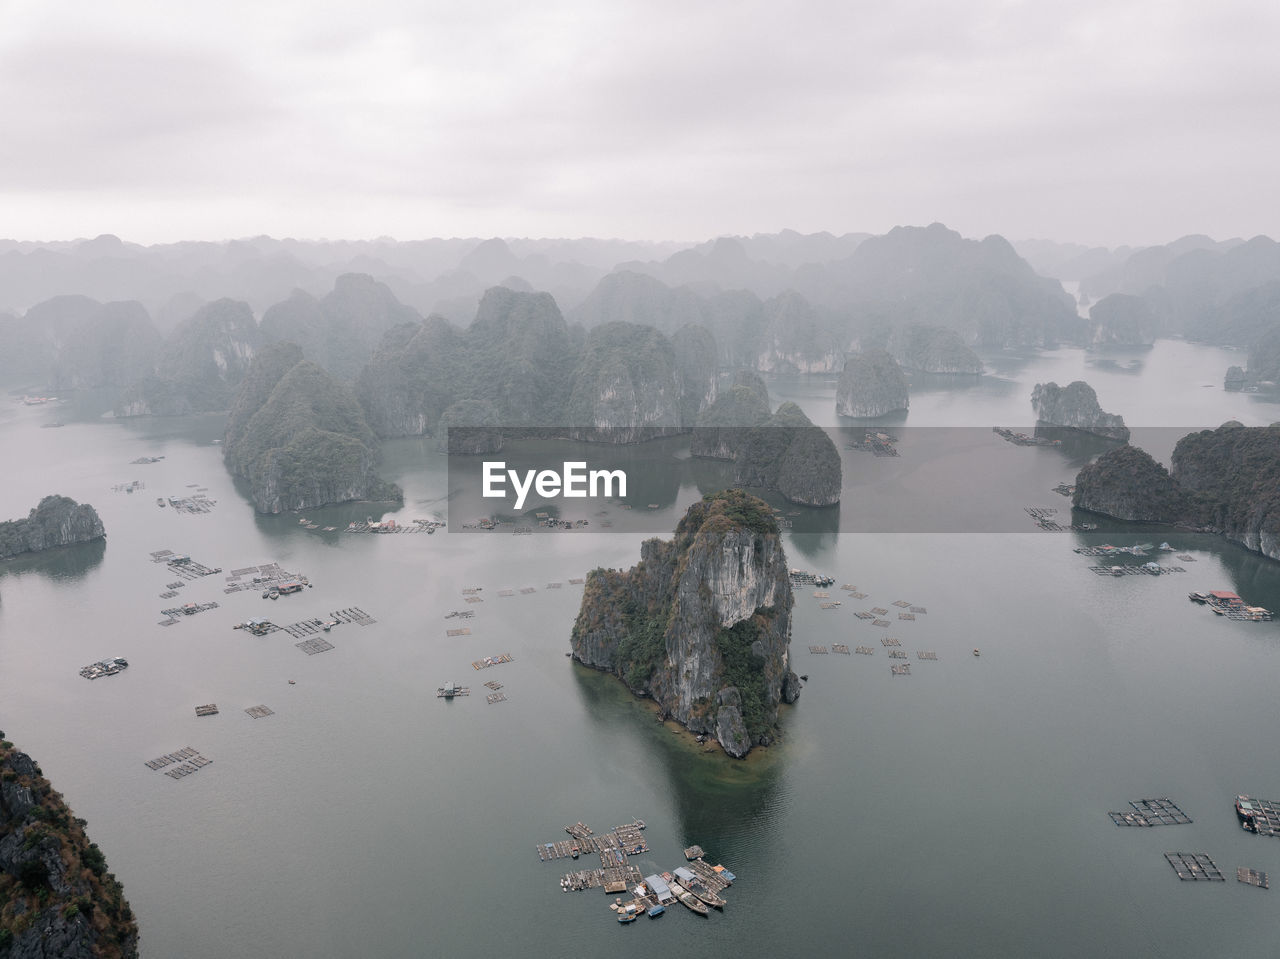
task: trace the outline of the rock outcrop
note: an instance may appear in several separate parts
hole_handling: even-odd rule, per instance
[[[580,663],[615,674],[636,694],[653,697],[663,712],[693,731],[714,737],[731,757],[744,757],[754,745],[769,745],[775,737],[779,703],[796,701],[800,683],[790,667],[791,583],[776,520],[766,503],[737,489],[706,496],[687,511],[671,541],[650,540],[643,543],[640,563],[628,571],[597,569],[589,574],[571,640],[573,657]]]
[[[35,552],[56,547],[84,543],[104,538],[105,534],[102,522],[93,507],[87,504],[78,504],[72,499],[58,495],[50,495],[43,498],[25,519],[0,522],[0,559],[7,559],[24,553]]]
[[[1245,369],[1239,366],[1234,365],[1229,367],[1224,377],[1223,389],[1227,391],[1241,391],[1249,384],[1249,378]]]
[[[746,429],[763,425],[770,419],[770,401],[767,386],[761,376],[753,371],[741,370],[736,372],[729,388],[721,393],[714,402],[698,416],[691,441],[691,455],[701,457],[735,461],[744,441]]]
[[[1073,504],[1081,508],[1123,519],[1179,524],[1214,532],[1270,558],[1280,560],[1280,424],[1264,427],[1245,427],[1231,420],[1217,429],[1187,434],[1175,445],[1169,473],[1143,451],[1125,447],[1109,451],[1077,475]]]
[[[1160,331],[1160,318],[1150,302],[1144,298],[1128,294],[1116,293],[1107,296],[1093,305],[1089,312],[1091,327],[1091,344],[1096,347],[1117,346],[1152,346]]]
[[[1143,450],[1126,444],[1108,451],[1078,473],[1072,500],[1074,507],[1129,521],[1170,522],[1181,520],[1187,513],[1186,497],[1164,466]]]
[[[0,956],[12,959],[136,959],[138,953],[138,929],[119,882],[106,870],[106,860],[97,845],[88,841],[83,820],[75,818],[60,794],[54,791],[30,756],[15,749],[0,731]]]
[[[980,375],[984,368],[981,360],[954,330],[933,326],[914,325],[894,332],[889,339],[888,351],[903,369],[932,374],[965,375]]]
[[[1083,381],[1075,381],[1061,388],[1054,382],[1036,385],[1032,391],[1031,404],[1041,425],[1068,428],[1121,442],[1128,442],[1129,432],[1120,415],[1105,413],[1100,407],[1094,389]]]
[[[116,416],[180,415],[229,409],[235,393],[261,343],[257,324],[248,305],[239,301],[221,299],[200,308],[176,329],[162,350],[156,373],[132,385],[115,404]]]
[[[907,409],[909,405],[908,382],[900,365],[887,351],[871,350],[851,355],[846,362],[838,383],[836,395],[836,412],[838,416],[855,417],[877,417],[893,411]]]
[[[283,342],[266,347],[253,362],[233,405],[223,442],[223,458],[231,472],[249,482],[251,500],[259,512],[276,513],[356,500],[401,501],[400,488],[380,481],[374,471],[377,443],[360,407],[348,389],[318,365],[302,358],[298,346]]]
[[[497,409],[492,403],[480,400],[463,400],[449,406],[442,414],[435,431],[437,449],[451,454],[480,455],[498,452],[503,448],[504,438]]]
[[[668,338],[652,327],[615,322],[593,328],[588,334],[585,347],[574,376],[567,414],[571,437],[582,440],[632,443],[678,432],[682,429],[681,414],[683,405],[675,353]]]

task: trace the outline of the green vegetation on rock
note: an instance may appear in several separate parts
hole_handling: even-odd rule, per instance
[[[0,956],[61,957],[100,957],[104,959],[137,959],[138,929],[119,881],[106,869],[106,860],[98,846],[88,841],[83,820],[75,818],[60,794],[53,789],[29,756],[16,750],[0,733]]]
[[[314,362],[297,359],[301,351],[293,344],[274,344],[263,350],[246,376],[229,418],[222,451],[229,470],[249,481],[251,497],[258,512],[274,513],[354,500],[370,499],[398,501],[402,495],[398,489],[379,480],[375,474],[376,439],[352,393]]]

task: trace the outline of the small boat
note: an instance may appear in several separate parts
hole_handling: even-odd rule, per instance
[[[619,923],[630,923],[635,921],[638,916],[638,912],[634,903],[629,903],[619,911],[617,918]]]
[[[980,651],[977,647],[973,649],[973,654],[976,658],[980,656]]]
[[[687,883],[688,892],[690,892],[702,902],[708,905],[722,910],[726,904],[725,900],[709,890],[706,886],[699,883]]]
[[[1188,599],[1193,602],[1200,604],[1205,604],[1209,601],[1209,596],[1202,592],[1196,592],[1188,593]]]
[[[665,913],[665,907],[660,904],[648,908],[647,913],[650,919],[657,918]]]
[[[291,685],[295,685],[296,681],[291,679],[287,682]]]

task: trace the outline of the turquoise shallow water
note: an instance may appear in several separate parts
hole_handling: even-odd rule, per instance
[[[567,579],[638,559],[642,529],[546,534],[356,536],[303,529],[295,516],[257,518],[221,467],[218,417],[121,423],[14,404],[0,411],[7,461],[0,513],[18,516],[51,490],[94,503],[110,532],[105,546],[61,551],[0,570],[0,729],[36,757],[101,845],[135,908],[147,957],[251,955],[649,955],[662,952],[985,956],[1265,954],[1275,935],[1268,893],[1236,883],[1179,883],[1162,852],[1209,852],[1229,876],[1242,864],[1280,874],[1280,844],[1242,833],[1230,805],[1237,791],[1280,799],[1265,732],[1280,722],[1280,625],[1226,622],[1184,599],[1190,589],[1228,588],[1280,609],[1280,567],[1209,537],[1135,530],[1043,534],[1022,513],[1023,505],[1068,506],[1049,487],[1074,475],[1077,452],[1010,447],[989,434],[990,425],[1028,426],[1030,385],[1085,376],[1155,452],[1190,427],[1280,419],[1275,405],[1212,388],[1232,354],[1171,342],[1145,353],[1099,360],[1073,350],[1000,363],[994,375],[966,388],[919,389],[901,426],[975,426],[948,434],[906,431],[899,461],[846,452],[847,491],[838,515],[801,513],[785,536],[791,565],[824,571],[868,595],[824,611],[810,588],[796,591],[794,668],[810,677],[799,702],[783,714],[784,741],[740,764],[701,751],[607,677],[576,667],[564,656],[581,589]],[[561,865],[540,863],[533,849],[581,818],[599,830],[640,816],[649,824],[643,870],[672,868],[692,841],[738,874],[725,911],[702,921],[684,911],[620,928],[599,892],[560,893]],[[171,579],[147,554],[166,547],[227,570],[274,561],[309,576],[315,588],[271,604],[252,592],[223,595],[221,575],[183,587],[181,601],[218,601],[222,607],[162,629],[158,594]],[[436,515],[448,502],[447,470],[429,440],[388,443],[385,470],[407,489],[401,520]],[[1097,577],[1071,547],[1088,542],[1158,542],[1165,537],[1196,560],[1168,577]],[[355,605],[378,622],[333,630],[333,651],[306,657],[284,633],[255,639],[230,625],[263,612],[284,623]],[[1190,826],[1119,830],[1105,815],[1132,799],[1168,795],[1196,821]],[[670,529],[698,492],[699,473],[672,482],[665,445],[644,481],[666,495],[649,522]],[[832,379],[774,382],[774,400],[793,399],[835,430]],[[177,783],[144,766],[146,760],[190,744],[214,764]],[[211,515],[183,516],[154,502],[202,485],[219,504]],[[126,655],[132,667],[118,676],[86,683],[78,667],[109,655]],[[891,677],[883,637],[900,639],[913,675]],[[339,527],[370,512],[363,506],[315,511],[312,521]],[[472,621],[445,620],[471,585],[484,586]],[[472,696],[446,705],[433,692],[447,679],[471,684]],[[873,656],[811,655],[809,645],[871,645]],[[852,615],[873,605],[891,610],[886,631]],[[508,701],[486,705],[484,680],[502,681]],[[897,599],[928,608],[913,622],[897,620]],[[477,673],[470,662],[502,652],[514,661]],[[218,703],[219,716],[195,719],[193,705]],[[110,487],[136,478],[147,488],[127,495]],[[260,703],[276,712],[256,721],[242,711]],[[130,466],[139,455],[165,455],[156,465]]]

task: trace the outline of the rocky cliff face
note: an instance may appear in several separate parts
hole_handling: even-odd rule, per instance
[[[877,417],[896,410],[907,409],[909,405],[908,384],[901,367],[895,359],[885,351],[865,351],[849,357],[841,374],[836,393],[836,412],[838,416],[857,417]]]
[[[238,301],[222,299],[200,308],[176,329],[164,347],[157,365],[157,374],[146,378],[130,387],[116,404],[116,416],[171,415],[227,410],[261,343],[258,327],[248,304]]]
[[[591,330],[574,378],[568,409],[568,424],[575,428],[570,435],[583,440],[631,443],[681,431],[682,398],[675,352],[669,340],[654,328],[626,323],[608,323]]]
[[[1117,346],[1152,346],[1160,330],[1160,319],[1152,305],[1144,298],[1127,294],[1116,293],[1108,296],[1094,304],[1089,313],[1091,328],[1091,342],[1094,347]]]
[[[1066,387],[1059,387],[1056,383],[1038,384],[1034,387],[1031,402],[1039,422],[1045,425],[1069,428],[1126,443],[1130,435],[1120,415],[1105,413],[1100,407],[1094,389],[1083,381],[1074,381]]]
[[[891,335],[888,346],[888,351],[902,368],[925,373],[963,375],[980,375],[983,371],[983,363],[955,331],[939,327],[912,325]]]
[[[105,536],[103,525],[96,511],[89,504],[78,504],[73,500],[57,494],[43,497],[37,507],[31,510],[27,518],[0,523],[0,559],[5,559],[24,553],[97,540]]]
[[[28,755],[18,751],[0,734],[0,957],[15,959],[137,959],[138,930],[116,877],[107,871],[103,853],[85,836],[83,820],[77,820]]]
[[[653,697],[664,711],[693,731],[713,736],[732,757],[743,757],[754,746],[773,741],[779,702],[795,702],[800,684],[789,665],[790,617],[793,598],[786,562],[775,519],[765,503],[736,489],[708,496],[688,510],[671,541],[650,540],[643,545],[641,563],[626,572],[598,569],[589,574],[571,642],[575,660],[618,675],[636,694]]]

